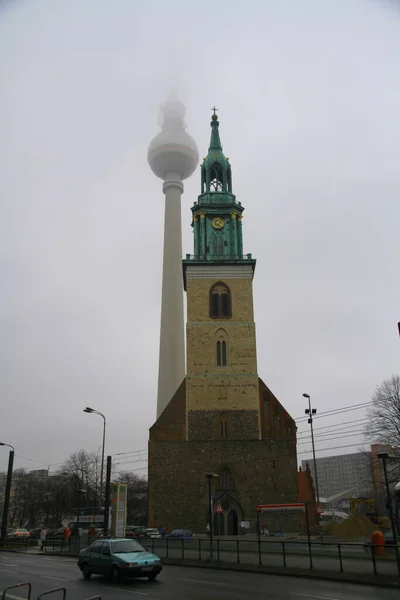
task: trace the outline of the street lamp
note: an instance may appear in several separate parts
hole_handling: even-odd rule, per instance
[[[206,473],[206,477],[208,480],[208,492],[209,514],[210,538],[210,560],[214,559],[213,558],[213,510],[212,487],[212,479],[218,479],[219,475],[215,473]]]
[[[0,442],[0,446],[5,446],[10,448],[7,475],[5,494],[4,500],[2,521],[1,538],[5,541],[7,537],[7,527],[9,507],[9,503],[10,499],[12,478],[13,466],[15,450],[13,446],[6,443]]]
[[[83,411],[83,412],[91,414],[91,413],[96,414],[102,417],[103,419],[103,431],[102,452],[101,465],[100,488],[100,500],[102,503],[103,497],[102,498],[103,487],[103,475],[104,465],[105,443],[106,423],[106,419],[103,413],[94,409],[90,407],[86,407]]]
[[[387,506],[389,513],[391,523],[393,539],[394,544],[395,548],[398,573],[400,576],[400,555],[398,543],[397,538],[397,530],[394,517],[391,497],[388,478],[386,461],[391,458],[388,452],[381,452],[377,454],[378,458],[382,460],[384,475],[385,485],[387,497]]]
[[[310,395],[304,392],[302,396],[309,400],[308,401],[309,408],[305,410],[305,414],[309,415],[308,423],[310,424],[311,432],[312,447],[314,468],[315,480],[316,493],[317,499],[317,523],[319,528],[319,504],[320,500],[318,480],[318,474],[316,461],[315,448],[313,428],[313,415],[317,414],[317,409],[312,408]],[[322,531],[320,528],[320,533],[321,541],[323,541]]]

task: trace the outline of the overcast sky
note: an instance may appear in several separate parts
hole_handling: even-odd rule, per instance
[[[16,446],[16,467],[36,468],[59,463],[77,449],[97,450],[101,442],[101,418],[81,412],[87,404],[105,413],[108,421],[107,454],[145,449],[156,411],[163,223],[162,183],[152,174],[146,160],[148,143],[157,132],[158,107],[173,84],[186,105],[188,130],[196,140],[202,157],[208,152],[210,107],[219,107],[221,139],[232,164],[234,192],[245,207],[244,247],[258,259],[254,282],[259,374],[294,418],[305,414],[303,392],[308,392],[319,412],[369,401],[377,384],[400,370],[400,343],[395,326],[400,317],[399,257],[400,253],[400,5],[388,0],[279,0],[189,3],[183,0],[138,2],[134,0],[0,0],[0,278],[0,440]],[[191,206],[200,191],[199,170],[185,184],[183,203],[183,253],[192,253]],[[317,442],[321,456],[359,449],[321,450],[361,441],[356,425],[349,439]],[[362,418],[363,409],[318,421],[319,427]],[[310,443],[299,445],[299,461],[309,456]],[[129,455],[125,466],[141,470],[147,463],[134,462]],[[0,469],[6,468],[7,450],[0,448]]]

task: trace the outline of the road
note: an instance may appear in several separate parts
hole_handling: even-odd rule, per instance
[[[386,589],[377,587],[347,584],[342,582],[328,582],[291,577],[220,571],[173,566],[165,566],[158,580],[151,582],[144,580],[132,580],[117,584],[113,584],[99,576],[93,576],[90,581],[84,581],[76,565],[76,559],[49,556],[7,553],[0,553],[0,591],[9,585],[28,580],[32,583],[32,598],[34,599],[41,593],[55,587],[67,587],[67,600],[82,600],[99,594],[103,600],[127,600],[139,597],[157,600],[242,600],[246,598],[256,600],[398,600],[399,594],[398,590]],[[23,597],[23,587],[13,591],[10,600],[18,600],[17,596]],[[48,597],[59,600],[60,594]]]

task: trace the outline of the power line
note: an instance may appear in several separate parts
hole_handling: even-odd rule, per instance
[[[332,437],[328,437],[321,439],[315,441],[317,442],[323,442],[337,440],[346,438],[350,437],[354,437],[354,435],[358,432],[346,432],[346,434],[341,435]],[[303,441],[298,443],[298,445],[302,445],[311,443],[309,442],[311,441]]]
[[[334,415],[349,412],[355,410],[359,410],[367,407],[373,404],[371,400],[370,402],[363,403],[342,407],[337,409],[333,409],[329,411],[324,411],[314,416],[313,415],[313,419],[322,418],[326,416]],[[295,419],[295,421],[300,422],[308,420],[309,417],[307,416],[302,416]]]
[[[316,428],[315,427],[314,431],[322,430],[323,429],[334,428],[338,427],[342,425],[347,425],[368,421],[369,419],[370,418],[366,417],[365,418],[344,422],[334,424]],[[297,435],[301,435],[303,433],[309,433],[309,429],[298,432],[297,431]]]
[[[321,452],[331,450],[339,449],[357,446],[360,446],[360,443],[353,443],[355,444],[343,445],[335,447],[331,447],[319,449],[318,452]],[[309,450],[308,450],[298,453],[299,454],[309,454],[313,451]],[[318,460],[318,459],[319,458],[315,459]]]

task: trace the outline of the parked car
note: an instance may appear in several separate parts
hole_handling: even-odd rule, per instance
[[[113,581],[117,582],[126,577],[132,578],[145,577],[151,580],[155,579],[162,569],[161,561],[159,557],[149,552],[135,540],[123,539],[114,539],[110,540],[100,540],[96,541],[87,548],[81,551],[79,555],[77,564],[82,572],[84,579],[90,579],[92,574],[100,574],[110,577]]]
[[[193,539],[194,536],[192,532],[188,530],[180,529],[176,529],[171,531],[171,533],[166,536],[170,538],[181,539]]]
[[[157,528],[147,528],[146,530],[145,528],[144,535],[145,537],[156,538],[161,538],[162,536],[160,532]]]
[[[40,527],[32,529],[31,529],[29,533],[30,533],[30,539],[40,539],[40,534],[42,530],[42,528]]]
[[[12,538],[26,538],[30,537],[30,532],[26,529],[18,528],[10,531],[7,535],[7,537]]]
[[[142,536],[144,536],[145,528],[144,526],[126,526],[125,531],[125,537],[128,538],[134,538]]]

